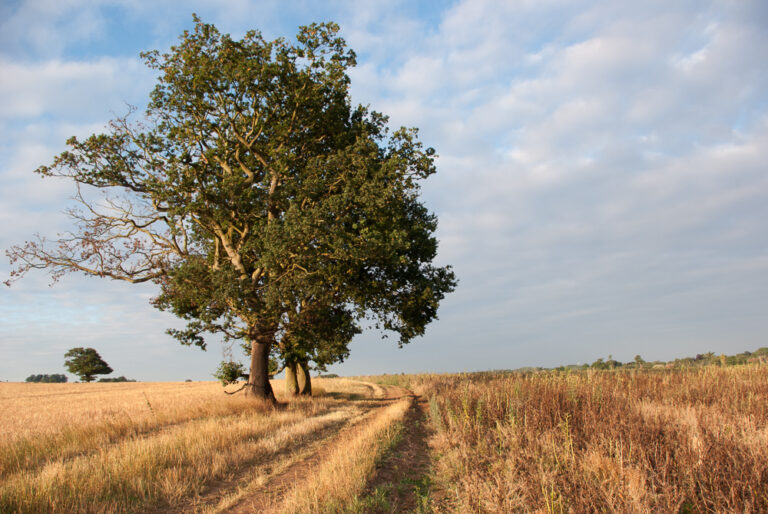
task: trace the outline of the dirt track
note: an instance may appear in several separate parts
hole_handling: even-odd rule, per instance
[[[380,415],[385,407],[407,398],[412,402],[405,418],[402,438],[380,463],[363,496],[379,488],[384,488],[387,492],[391,512],[405,512],[415,510],[418,500],[417,493],[423,485],[422,481],[429,468],[429,460],[426,442],[426,424],[424,402],[405,388],[365,383],[366,393],[362,398],[352,396],[320,416],[333,421],[325,423],[317,430],[306,434],[267,460],[255,455],[229,479],[213,484],[200,496],[163,509],[166,512],[228,512],[239,513],[262,512],[279,512],[286,494],[303,483],[326,459]]]
[[[412,512],[418,509],[422,497],[427,493],[429,486],[428,478],[431,464],[428,445],[430,430],[427,423],[427,402],[419,396],[408,393],[412,398],[412,403],[404,421],[403,437],[382,462],[373,479],[369,482],[366,493],[373,494],[376,489],[381,489],[385,492],[389,505],[389,512]]]

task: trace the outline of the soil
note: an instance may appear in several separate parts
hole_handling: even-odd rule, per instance
[[[386,508],[380,508],[377,512],[401,513],[406,512],[418,512],[423,508],[420,499],[428,494],[431,465],[428,443],[431,432],[427,418],[427,402],[422,397],[411,394],[413,400],[410,408],[405,417],[402,438],[383,460],[378,467],[375,476],[369,483],[364,495],[372,495],[378,488],[386,492],[387,502]]]

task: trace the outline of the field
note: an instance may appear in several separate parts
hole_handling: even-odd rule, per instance
[[[500,374],[410,375],[314,380],[314,399],[283,399],[279,409],[235,395],[224,396],[218,383],[0,384],[0,512],[519,512],[764,512],[768,511],[768,366],[751,365],[686,370],[545,372]]]
[[[0,512],[183,512],[250,511],[255,510],[314,511],[322,507],[348,502],[356,490],[361,490],[376,461],[377,452],[395,435],[411,400],[400,388],[340,379],[314,381],[320,397],[289,401],[279,410],[238,395],[224,396],[219,383],[17,384],[0,384],[0,413],[4,425],[0,441]],[[298,479],[304,481],[301,488],[292,487],[275,496],[276,482],[293,486]],[[283,390],[280,381],[273,382],[277,391]],[[333,483],[326,483],[323,477],[333,477]]]

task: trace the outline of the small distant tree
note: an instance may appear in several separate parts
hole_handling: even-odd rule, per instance
[[[609,354],[608,359],[605,363],[606,367],[609,369],[613,369],[621,367],[622,363],[621,362],[614,359],[613,359],[612,355]]]
[[[113,369],[104,361],[96,350],[92,348],[86,348],[78,347],[73,348],[66,352],[65,357],[65,366],[69,372],[78,376],[81,381],[88,382],[94,381],[95,375],[104,375],[112,373]]]

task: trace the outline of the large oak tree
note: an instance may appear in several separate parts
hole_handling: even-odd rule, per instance
[[[437,252],[436,219],[419,200],[419,182],[435,172],[433,150],[419,143],[416,129],[388,130],[386,116],[350,103],[348,71],[356,57],[337,34],[338,28],[333,22],[302,27],[294,43],[283,39],[265,41],[257,30],[237,41],[195,18],[196,25],[168,53],[150,52],[142,56],[160,74],[144,117],[132,112],[111,122],[108,133],[68,141],[69,149],[36,171],[43,176],[67,177],[76,183],[80,208],[69,212],[76,222],[72,232],[52,242],[41,237],[7,251],[15,266],[12,281],[33,268],[47,268],[55,279],[71,271],[137,283],[153,280],[161,289],[153,304],[188,321],[185,329],[168,331],[183,343],[206,347],[205,333],[222,333],[226,339],[243,340],[251,355],[247,393],[273,399],[269,379],[270,350],[293,369],[314,358],[321,366],[346,357],[348,344],[365,318],[383,330],[397,332],[400,345],[422,334],[436,314],[440,300],[456,286],[451,268],[432,265]]]

